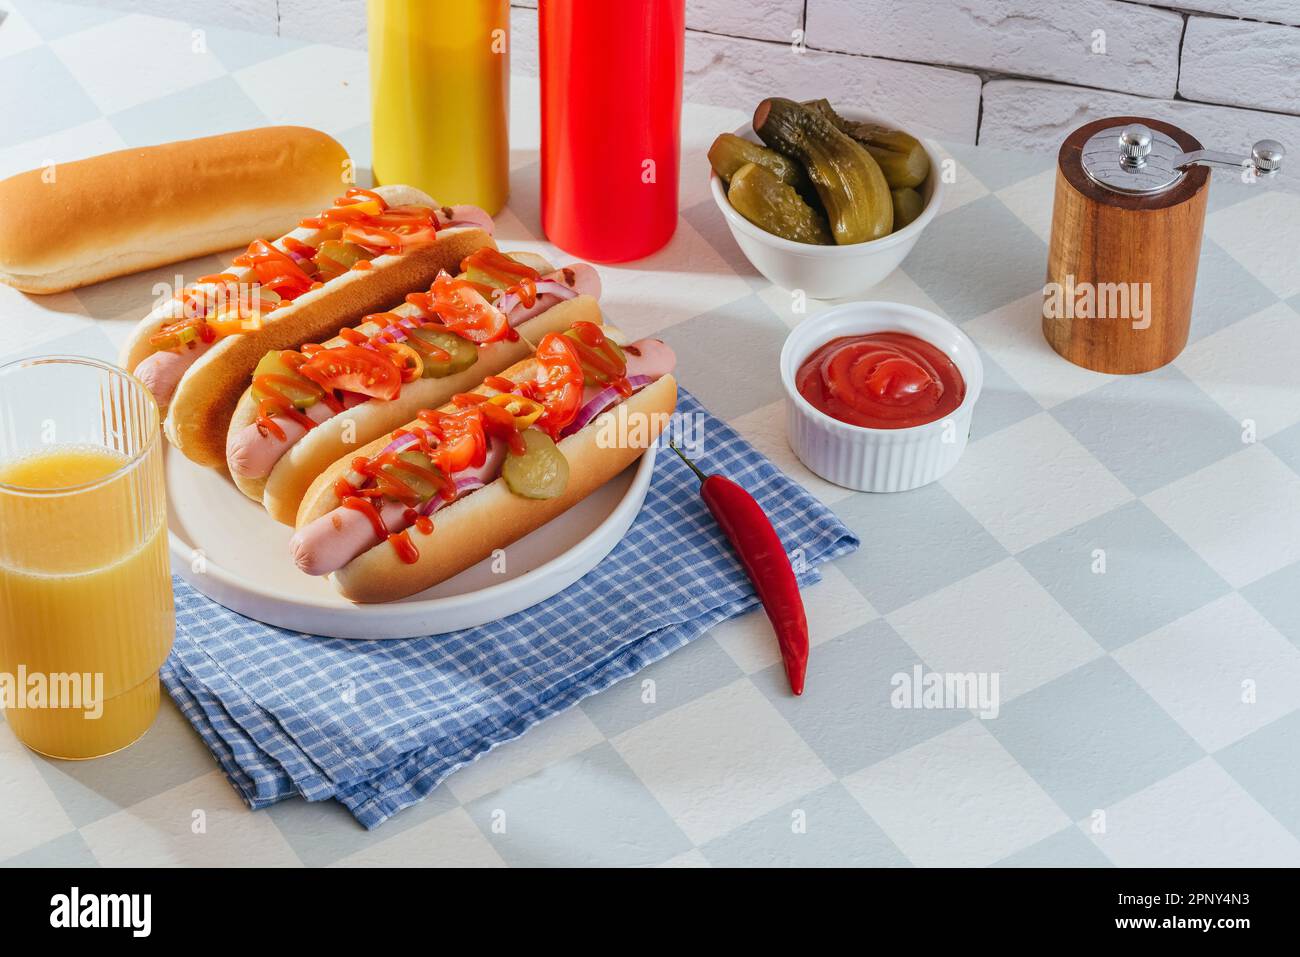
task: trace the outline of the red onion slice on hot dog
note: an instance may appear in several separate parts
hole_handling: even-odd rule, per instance
[[[627,380],[635,392],[668,374],[675,366],[675,353],[666,343],[656,339],[642,339],[624,347]],[[562,437],[578,432],[597,416],[622,400],[622,394],[612,386],[602,388],[595,386],[585,386],[582,406],[572,422],[562,430]]]

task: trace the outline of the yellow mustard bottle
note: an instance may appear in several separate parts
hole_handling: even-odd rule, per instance
[[[406,183],[421,188],[442,205],[472,204],[495,216],[505,204],[509,190],[509,0],[368,0],[368,24],[372,107],[373,171],[376,184]]]

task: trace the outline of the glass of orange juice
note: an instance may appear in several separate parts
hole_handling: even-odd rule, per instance
[[[105,755],[130,745],[148,730],[160,705],[159,668],[171,649],[175,625],[168,555],[159,409],[147,389],[123,370],[96,360],[66,355],[19,360],[0,366],[0,696],[10,728],[29,748],[52,757],[78,760]]]

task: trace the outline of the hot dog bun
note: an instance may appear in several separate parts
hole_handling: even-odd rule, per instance
[[[236,485],[249,497],[262,502],[274,519],[293,526],[302,499],[315,478],[331,464],[343,456],[356,455],[358,448],[413,420],[420,409],[442,406],[455,394],[471,390],[488,376],[499,373],[529,355],[532,347],[547,333],[563,331],[579,320],[600,324],[603,320],[596,300],[589,296],[581,296],[554,306],[519,326],[520,340],[495,342],[480,348],[476,363],[462,372],[442,378],[421,379],[404,386],[398,398],[392,401],[371,399],[318,425],[290,448],[276,464],[266,479],[248,479],[231,472]],[[258,419],[258,405],[251,388],[246,389],[231,419],[228,434],[233,435]]]
[[[561,496],[546,500],[527,499],[513,494],[501,477],[435,513],[433,532],[427,536],[413,530],[411,534],[420,552],[417,562],[405,564],[387,542],[381,542],[329,576],[340,593],[353,602],[366,603],[391,601],[413,595],[455,575],[549,522],[622,471],[644,453],[645,446],[602,448],[597,444],[603,420],[623,407],[634,422],[647,415],[645,437],[653,442],[676,405],[676,380],[667,374],[557,444],[569,464],[569,482]],[[329,467],[314,481],[300,507],[297,525],[301,527],[338,506],[332,485],[350,469],[350,456]],[[356,453],[369,456],[380,451],[389,440],[385,436]],[[522,362],[510,371],[510,377],[521,381],[532,367]]]
[[[138,149],[126,150],[19,174],[0,183],[0,281],[29,293],[54,293],[176,261],[241,246],[258,237],[278,236],[292,228],[305,210],[324,207],[345,188],[347,153],[338,142],[318,130],[288,126],[263,128]]]
[[[367,314],[378,312],[402,300],[408,291],[428,288],[441,270],[456,272],[462,259],[478,248],[495,245],[489,233],[474,226],[441,230],[436,241],[399,254],[378,256],[367,271],[349,271],[264,316],[261,330],[228,336],[215,344],[186,370],[165,410],[164,430],[173,444],[190,459],[205,466],[224,468],[227,426],[258,362],[269,350],[293,348],[335,334],[339,328],[357,323]],[[121,365],[131,371],[153,351],[148,340],[168,319],[178,304],[171,300],[160,305],[139,324],[124,349]],[[434,206],[434,201],[421,191],[405,186],[388,186],[376,190],[392,205],[414,204]],[[308,243],[316,234],[316,230],[296,229],[289,234]],[[250,270],[236,268],[228,271],[243,279]]]

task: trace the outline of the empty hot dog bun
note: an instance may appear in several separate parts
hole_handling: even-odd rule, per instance
[[[112,153],[21,173],[0,183],[0,280],[25,292],[47,295],[158,266],[243,245],[260,236],[278,236],[290,229],[306,210],[323,207],[345,187],[347,153],[338,142],[318,130],[288,126],[264,128]]]
[[[275,520],[293,526],[304,496],[313,482],[331,463],[356,453],[364,445],[411,421],[421,409],[441,407],[455,394],[470,391],[490,375],[497,374],[530,355],[532,346],[549,332],[561,332],[579,320],[601,324],[603,319],[595,299],[586,294],[553,306],[516,327],[521,337],[515,341],[504,340],[480,347],[476,363],[465,370],[446,377],[421,379],[405,384],[396,400],[370,399],[317,425],[287,450],[264,479],[242,477],[237,467],[230,467],[231,477],[243,493],[262,502]],[[235,436],[256,422],[260,409],[251,387],[245,391],[231,419],[227,439],[228,451]]]
[[[486,221],[481,225],[461,225],[438,230],[435,240],[372,259],[367,270],[349,270],[262,316],[260,329],[225,336],[206,346],[175,352],[156,349],[149,340],[165,326],[183,316],[181,303],[173,299],[162,302],[139,324],[123,350],[120,364],[148,386],[165,415],[164,426],[167,437],[185,456],[202,465],[224,469],[228,425],[259,361],[268,351],[293,348],[334,335],[339,328],[358,322],[367,314],[383,311],[412,291],[428,288],[441,270],[456,271],[462,259],[482,246],[494,246],[490,219],[480,210],[466,209],[467,222]],[[394,185],[375,190],[389,206],[423,206],[439,210],[438,219],[459,222],[448,208],[437,206],[433,199],[413,187]],[[316,246],[323,231],[299,226],[286,235],[298,242]],[[232,267],[226,271],[242,283],[256,284],[256,277],[250,267]]]
[[[591,421],[584,428],[560,440],[558,447],[569,464],[569,480],[563,492],[553,499],[528,499],[512,493],[502,477],[436,511],[432,533],[416,534],[420,555],[414,563],[406,564],[386,541],[373,546],[329,576],[339,592],[353,602],[368,603],[391,601],[413,595],[454,576],[554,519],[637,460],[659,435],[676,405],[677,390],[675,378],[669,373]],[[314,481],[303,502],[298,518],[299,529],[336,508],[339,503],[333,485],[348,473],[351,461],[344,459],[329,467]],[[598,439],[607,416],[618,415],[621,406],[631,422],[646,422],[646,428],[629,430],[629,436],[646,443],[601,447]],[[535,360],[531,358],[513,367],[506,375],[519,382],[533,373]],[[375,455],[388,443],[387,435],[358,452],[362,455]]]

